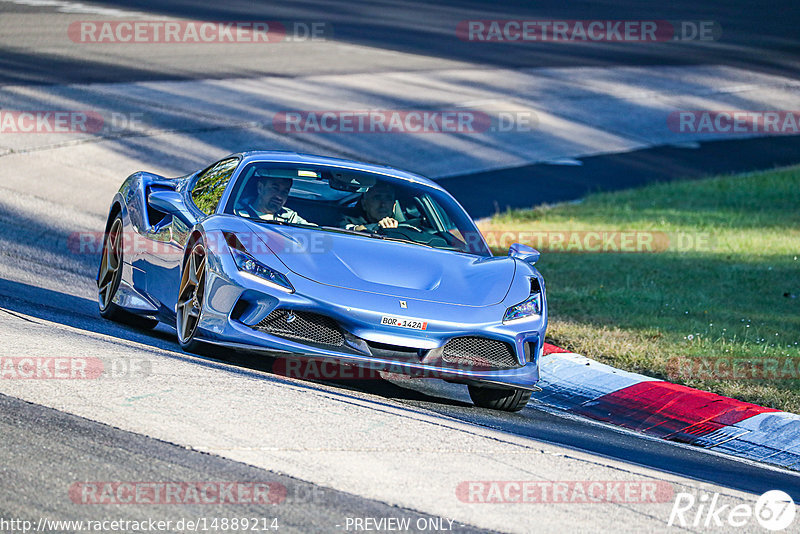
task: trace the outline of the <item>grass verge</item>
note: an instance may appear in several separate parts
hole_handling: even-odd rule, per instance
[[[507,253],[508,245],[519,240],[544,252],[537,266],[545,277],[550,313],[549,339],[555,344],[614,366],[763,405],[800,414],[800,166],[772,171],[659,184],[633,190],[590,195],[579,203],[540,206],[530,210],[510,210],[479,224],[495,253]]]

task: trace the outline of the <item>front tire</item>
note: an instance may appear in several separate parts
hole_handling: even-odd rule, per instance
[[[98,288],[98,303],[100,315],[104,318],[113,321],[144,329],[152,329],[158,324],[158,320],[146,317],[138,316],[126,311],[113,302],[121,283],[123,264],[123,231],[124,227],[121,215],[117,214],[107,234],[105,235],[97,284]]]
[[[502,411],[517,412],[523,409],[527,404],[531,397],[532,391],[518,388],[493,388],[470,385],[468,387],[470,396],[474,404],[479,407],[492,409]]]

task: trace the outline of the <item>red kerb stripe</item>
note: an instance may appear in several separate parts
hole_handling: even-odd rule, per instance
[[[554,345],[548,343],[544,343],[543,354],[546,355],[554,353],[569,353],[570,351],[561,348]]]
[[[768,408],[679,385],[660,381],[648,381],[638,383],[587,402],[571,410],[588,417],[673,441],[692,442],[697,438],[761,413],[779,411]]]

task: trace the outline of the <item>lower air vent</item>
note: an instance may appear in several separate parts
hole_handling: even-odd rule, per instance
[[[254,327],[258,330],[276,336],[294,340],[332,346],[344,346],[344,336],[337,323],[329,317],[309,312],[280,309],[272,312]]]
[[[520,365],[511,345],[508,343],[497,340],[472,336],[454,338],[448,341],[443,350],[442,359],[448,363],[471,368],[494,369],[505,369],[519,367]]]

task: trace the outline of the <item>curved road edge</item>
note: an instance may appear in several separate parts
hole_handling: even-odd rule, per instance
[[[800,415],[764,407],[711,393],[621,370],[546,343],[540,366],[542,391],[536,395],[536,400],[542,404],[662,439],[689,444],[758,462],[800,471]]]

